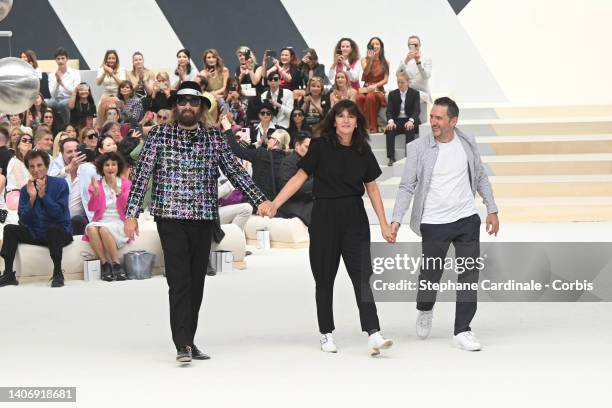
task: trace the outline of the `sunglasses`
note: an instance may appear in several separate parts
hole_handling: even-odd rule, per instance
[[[30,144],[34,141],[32,139],[28,138],[22,138],[21,140],[20,138],[20,143],[26,143]]]
[[[202,102],[200,98],[194,97],[182,97],[182,96],[177,99],[177,104],[180,106],[185,106],[188,104],[192,106],[196,107],[200,106]]]
[[[166,116],[164,116],[157,114],[157,119],[163,120],[167,120],[169,118]]]
[[[94,133],[90,133],[92,134],[88,134],[85,136],[89,139],[91,139],[98,138],[98,134]]]
[[[279,81],[280,77],[276,76],[271,78],[270,79],[269,77],[268,82],[272,82]]]
[[[295,112],[297,113],[293,113],[292,116],[295,117],[303,117],[304,115],[300,112]]]
[[[263,116],[271,116],[272,114],[272,112],[270,111],[260,111],[259,114]]]

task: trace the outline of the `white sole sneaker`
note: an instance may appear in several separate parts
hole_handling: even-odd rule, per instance
[[[429,337],[431,332],[433,316],[433,310],[429,311],[418,311],[416,322],[416,331],[417,337],[423,340]]]
[[[480,343],[472,332],[468,331],[469,332],[464,332],[457,334],[459,335],[454,336],[453,340],[455,345],[462,350],[469,351],[480,351],[483,347],[481,343]]]
[[[338,351],[332,336],[331,333],[327,333],[329,334],[325,334],[321,335],[320,343],[321,345],[321,351],[329,353],[337,353],[337,350]]]
[[[371,357],[372,356],[376,356],[380,355],[380,350],[388,349],[392,347],[393,345],[393,341],[389,339],[387,339],[378,347],[374,348],[370,348],[369,352]]]
[[[380,350],[389,349],[393,345],[393,341],[391,339],[387,339],[383,338],[379,331],[369,336],[368,339],[369,352],[370,356],[376,356],[380,355]]]

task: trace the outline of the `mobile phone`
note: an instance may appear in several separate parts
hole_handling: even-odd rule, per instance
[[[373,50],[373,46],[371,43],[367,45],[367,49],[369,50]]]
[[[246,61],[247,60],[251,59],[251,52],[252,51],[248,50],[244,53],[244,57]]]
[[[277,56],[277,55],[276,51],[272,50],[269,50],[267,56],[269,57],[276,58]]]
[[[159,89],[161,90],[165,90],[167,88],[167,84],[165,82],[161,82],[157,84],[159,84]]]
[[[336,48],[336,55],[342,55],[342,52],[340,47]]]
[[[417,47],[413,44],[409,44],[409,49],[410,51],[414,51],[416,48]]]

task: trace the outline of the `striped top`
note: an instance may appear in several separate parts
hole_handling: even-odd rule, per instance
[[[152,128],[146,141],[134,171],[132,187],[129,195],[126,216],[130,218],[138,218],[141,211],[149,179],[153,176],[151,205],[150,211],[153,216],[163,218],[193,220],[213,220],[218,218],[218,202],[217,181],[220,169],[237,189],[256,207],[266,199],[247,173],[238,162],[218,129],[208,129],[200,128],[192,130],[182,129],[177,124],[156,126]]]

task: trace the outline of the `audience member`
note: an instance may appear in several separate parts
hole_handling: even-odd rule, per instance
[[[290,114],[294,104],[293,94],[290,90],[281,88],[279,83],[280,77],[277,72],[273,72],[268,75],[267,80],[269,87],[268,91],[264,92],[261,96],[261,101],[272,103],[273,111],[272,124],[286,128],[289,126]]]
[[[279,76],[279,84],[280,88],[292,91],[299,88],[301,82],[301,77],[298,65],[298,60],[294,50],[290,47],[285,47],[281,49],[279,59],[272,58],[272,66],[267,70],[266,74],[269,82],[269,77],[275,73]]]
[[[36,71],[40,81],[39,90],[43,98],[51,98],[49,87],[49,77],[48,73],[41,71],[38,66],[37,57],[36,53],[32,50],[26,50],[21,52],[20,58],[31,65]]]
[[[28,181],[30,175],[24,163],[24,157],[29,151],[33,149],[33,138],[29,135],[23,135],[17,142],[14,152],[14,156],[11,157],[6,168],[7,170],[2,173],[6,175],[5,196],[6,194],[5,200],[11,210],[16,210],[19,199],[20,190]]]
[[[170,81],[172,89],[176,90],[183,81],[193,81],[197,78],[198,73],[197,69],[191,65],[191,55],[189,50],[185,49],[182,49],[177,52],[176,56],[177,60],[177,68],[173,72],[170,78]]]
[[[308,82],[305,95],[298,104],[305,114],[305,120],[308,125],[313,126],[317,125],[322,119],[329,108],[329,100],[324,95],[324,84],[322,79],[318,77],[312,77]]]
[[[157,112],[161,109],[170,109],[170,105],[168,101],[171,95],[172,89],[170,83],[169,75],[165,72],[161,72],[156,75],[156,79],[152,87],[152,92],[150,96],[149,111]]]
[[[207,83],[205,90],[210,93],[218,100],[225,96],[227,86],[230,74],[229,69],[225,66],[221,57],[216,49],[208,49],[204,51],[202,58],[204,65],[203,69],[199,74],[206,79]]]
[[[96,129],[92,127],[83,127],[80,132],[79,139],[80,144],[82,145],[84,149],[90,150],[95,152],[98,144],[99,135]]]
[[[260,122],[253,126],[250,131],[251,143],[256,146],[267,145],[268,137],[277,129],[272,120],[272,116],[274,115],[274,108],[270,102],[265,101],[260,105],[258,114]]]
[[[283,218],[299,218],[306,226],[310,225],[313,203],[313,197],[312,193],[313,179],[312,174],[308,179],[290,199],[285,202],[278,210],[277,215]],[[280,165],[279,174],[279,188],[282,189],[285,185],[298,171],[298,163],[301,159],[307,153],[311,138],[309,133],[303,132],[299,132],[295,140],[295,147],[294,151],[284,158]]]
[[[328,78],[335,78],[337,72],[346,72],[351,87],[357,91],[360,87],[360,83],[362,68],[360,62],[359,50],[355,41],[349,38],[341,38],[336,45],[334,49],[333,63],[329,69]]]
[[[8,130],[3,127],[0,127],[0,164],[1,174],[6,175],[8,174],[7,170],[9,163],[11,159],[14,155],[17,149],[13,150],[9,148],[11,141]],[[19,144],[17,142],[16,146]],[[31,137],[30,140],[31,143]]]
[[[388,165],[392,166],[395,161],[395,137],[399,134],[406,134],[406,144],[414,140],[415,136],[415,130],[418,126],[420,122],[419,118],[420,112],[420,97],[419,92],[409,87],[410,81],[408,75],[404,72],[397,73],[397,83],[399,88],[389,93],[386,114],[387,121],[386,132],[386,142]]]
[[[239,127],[247,127],[248,125],[247,113],[249,108],[249,99],[242,92],[241,85],[236,78],[230,78],[225,98],[225,102],[227,109],[232,115],[233,120],[232,123]]]
[[[219,220],[221,224],[233,224],[237,226],[244,232],[245,226],[249,218],[253,212],[253,207],[248,203],[242,201],[242,194],[237,190],[233,186],[224,174],[221,173],[218,182],[219,214]]]
[[[105,97],[117,97],[119,89],[118,88],[119,84],[126,79],[126,72],[120,65],[118,54],[115,50],[107,50],[104,55],[103,62],[97,73],[96,84],[102,87],[102,96],[101,103]]]
[[[306,123],[304,111],[300,108],[294,108],[291,113],[290,124],[288,130],[290,137],[290,142],[289,146],[292,150],[295,145],[295,141],[300,133],[308,132],[307,133],[312,135],[312,127]]]
[[[410,79],[410,83],[411,87],[420,92],[421,106],[421,123],[427,123],[427,104],[431,104],[432,100],[429,85],[429,79],[431,78],[432,66],[432,59],[421,56],[421,42],[419,36],[413,35],[408,38],[408,43],[409,51],[405,58],[401,60],[397,72],[406,72]]]
[[[127,279],[127,275],[121,266],[118,251],[129,241],[124,231],[124,224],[128,197],[131,185],[129,180],[120,176],[123,172],[124,162],[121,156],[113,151],[102,155],[96,160],[96,170],[101,177],[99,181],[92,176],[89,189],[89,197],[88,209],[93,212],[92,222],[88,224],[83,240],[88,241],[101,263],[101,275],[103,280],[108,281],[116,280],[122,281]]]
[[[279,190],[278,185],[278,178],[280,165],[282,160],[287,154],[289,142],[289,135],[285,130],[279,129],[272,133],[268,139],[266,145],[262,145],[255,149],[246,148],[239,144],[233,134],[227,136],[227,141],[233,153],[238,157],[252,163],[252,179],[266,197],[270,199],[274,198]]]
[[[9,147],[13,150],[19,140],[24,134],[20,127],[11,127],[9,131]]]
[[[54,57],[58,68],[54,74],[49,76],[49,87],[51,98],[45,101],[47,106],[59,112],[64,123],[68,123],[70,119],[70,111],[68,105],[69,99],[72,92],[81,81],[79,70],[68,68],[67,64],[68,60],[68,52],[63,48],[58,48],[55,53]]]
[[[70,122],[73,126],[80,127],[78,128],[85,126],[86,118],[96,115],[96,107],[90,87],[86,82],[82,82],[72,91],[68,104],[70,111]]]
[[[53,146],[53,136],[50,129],[46,126],[41,125],[37,129],[35,133],[34,140],[34,150],[39,151],[46,152],[49,156],[49,160],[52,160],[52,155],[51,157]]]
[[[132,129],[137,127],[144,116],[144,109],[140,98],[135,95],[133,86],[131,82],[126,80],[121,82],[119,86],[119,99],[122,103],[122,107],[120,111],[121,122],[127,124]]]
[[[361,63],[363,70],[363,77],[364,85],[359,91],[357,102],[366,119],[369,132],[373,133],[378,131],[378,113],[381,107],[385,107],[386,103],[384,85],[388,83],[389,69],[389,65],[384,54],[384,44],[381,39],[377,37],[373,37],[368,43],[367,56],[362,59]]]
[[[63,131],[61,131],[55,136],[53,140],[52,154],[52,160],[53,160],[59,156],[60,152],[60,142],[64,140],[69,137],[67,133]]]
[[[102,135],[99,140],[97,150],[100,155],[105,154],[103,153],[116,152],[117,150],[117,143],[113,137],[108,135]]]
[[[238,59],[239,63],[235,73],[241,86],[247,97],[253,97],[260,94],[264,91],[263,80],[264,74],[262,66],[257,64],[257,59],[255,53],[246,46],[241,46],[236,51],[236,55]],[[250,91],[252,88],[253,92]]]
[[[358,93],[355,89],[351,87],[347,73],[342,71],[340,71],[335,74],[334,83],[329,93],[329,107],[330,109],[338,102],[342,100],[350,100],[356,103],[357,99]]]
[[[29,109],[32,114],[33,118],[32,127],[35,128],[39,124],[43,122],[43,115],[47,110],[47,106],[43,96],[40,92],[36,97],[33,105]]]
[[[0,278],[0,287],[18,284],[13,267],[14,260],[19,244],[24,243],[48,247],[53,263],[53,275],[51,283],[51,287],[60,287],[64,285],[64,278],[61,266],[63,247],[72,242],[72,235],[68,205],[69,191],[65,181],[48,175],[49,156],[41,151],[34,150],[27,153],[24,159],[26,166],[30,173],[31,178],[20,191],[19,210],[19,225],[5,225],[4,234],[0,256],[4,257],[5,267],[4,273]]]
[[[136,51],[132,56],[133,65],[132,70],[126,72],[126,79],[131,82],[134,90],[134,94],[140,99],[145,97],[151,93],[151,89],[155,80],[154,72],[144,67],[144,58],[142,52]]]
[[[48,174],[53,177],[61,178],[66,181],[69,191],[69,209],[73,235],[82,235],[88,222],[83,204],[81,198],[81,194],[79,184],[78,169],[81,163],[85,160],[86,156],[78,150],[78,140],[75,138],[67,138],[60,143],[60,148],[61,154],[56,157],[51,164]]]

